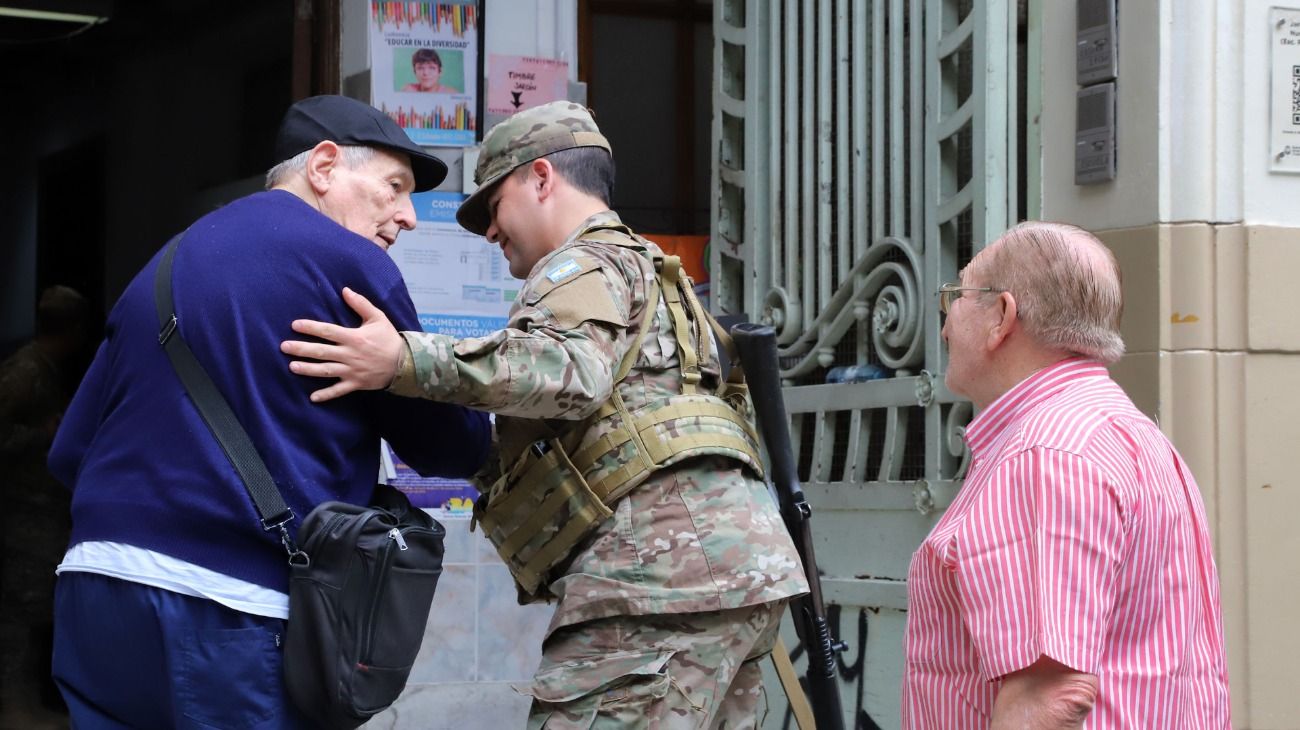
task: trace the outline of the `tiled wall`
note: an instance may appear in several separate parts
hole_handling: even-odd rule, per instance
[[[1300,551],[1300,364],[1300,314],[1293,285],[1300,273],[1300,228],[1193,223],[1113,230],[1098,233],[1116,254],[1123,270],[1125,299],[1124,332],[1129,354],[1111,370],[1141,409],[1156,418],[1187,461],[1202,490],[1212,528],[1221,583],[1235,727],[1257,729],[1299,727],[1300,624],[1295,618],[1300,599],[1300,573],[1294,562]]]
[[[552,612],[550,605],[519,606],[511,577],[481,532],[470,533],[468,520],[441,520],[447,532],[444,568],[419,656],[405,692],[395,705],[363,726],[375,730],[495,730],[524,727],[530,699],[513,688],[526,686],[538,664],[542,638]]]

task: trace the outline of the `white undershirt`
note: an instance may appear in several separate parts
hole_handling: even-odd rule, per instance
[[[288,594],[244,581],[153,551],[117,542],[93,541],[79,543],[68,550],[55,572],[89,572],[214,601],[234,610],[255,615],[284,619],[288,618]]]

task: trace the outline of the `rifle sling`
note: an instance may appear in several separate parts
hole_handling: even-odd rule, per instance
[[[799,682],[798,677],[782,640],[778,637],[771,654],[772,660],[783,688],[786,694],[797,725],[800,730],[815,730],[815,722],[811,707],[802,687]]]

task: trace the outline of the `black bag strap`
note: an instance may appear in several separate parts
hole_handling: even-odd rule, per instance
[[[294,517],[256,449],[227,402],[179,332],[173,297],[171,275],[173,260],[183,232],[169,241],[157,269],[155,279],[155,301],[160,327],[158,339],[188,393],[227,457],[240,475],[259,515],[262,529],[268,531],[278,529],[283,543],[292,560],[298,552],[285,527]]]

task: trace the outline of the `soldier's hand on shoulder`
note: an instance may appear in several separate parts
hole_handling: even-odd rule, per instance
[[[405,342],[382,311],[363,296],[348,288],[343,289],[344,300],[363,319],[360,326],[352,328],[311,320],[296,320],[291,324],[294,332],[319,338],[328,342],[283,341],[281,351],[292,356],[313,360],[292,360],[289,365],[291,371],[299,375],[339,379],[334,385],[312,392],[312,402],[324,402],[357,390],[381,390],[387,388],[394,379]]]

